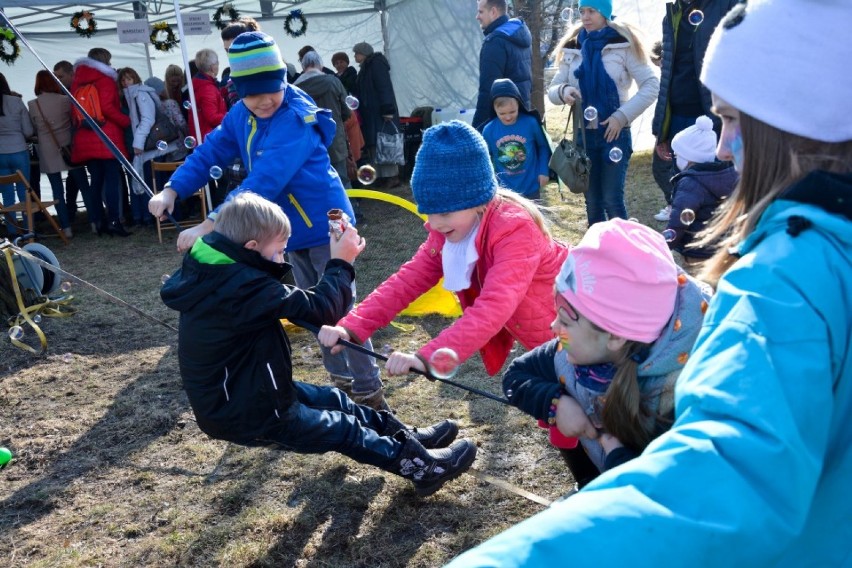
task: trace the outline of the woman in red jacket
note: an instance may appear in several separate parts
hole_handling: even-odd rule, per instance
[[[479,133],[463,122],[452,121],[427,129],[416,159],[411,185],[420,212],[428,216],[428,238],[410,261],[374,291],[334,327],[324,326],[319,335],[320,342],[329,347],[335,345],[339,338],[363,342],[376,330],[386,325],[412,301],[438,283],[443,275],[445,288],[456,293],[464,311],[460,318],[414,354],[398,352],[391,353],[385,369],[390,375],[407,373],[411,369],[426,371],[431,356],[439,348],[452,348],[462,362],[479,350],[488,373],[493,376],[500,370],[516,340],[529,350],[552,339],[550,323],[556,316],[552,300],[553,283],[570,248],[552,238],[539,211],[532,202],[512,192],[498,188],[486,143]]]
[[[200,134],[196,130],[194,118],[195,109],[190,109],[188,121],[191,135],[196,138],[198,143],[202,143],[204,137],[221,123],[227,111],[225,100],[220,92],[217,79],[219,70],[219,61],[216,52],[210,49],[202,49],[196,53],[195,61],[199,72],[191,79],[195,95],[195,103],[199,110],[198,115]]]

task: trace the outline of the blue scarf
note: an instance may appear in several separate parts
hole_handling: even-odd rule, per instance
[[[593,392],[605,393],[615,374],[617,367],[611,363],[603,363],[605,364],[587,365],[574,365],[575,375],[579,384]]]
[[[612,113],[619,108],[620,102],[617,88],[613,80],[606,71],[601,57],[602,49],[613,39],[621,37],[613,28],[606,26],[601,29],[591,32],[582,29],[578,36],[578,41],[581,47],[582,63],[575,71],[575,75],[578,79],[580,91],[582,95],[584,109],[590,106],[597,108],[599,122],[609,118]]]

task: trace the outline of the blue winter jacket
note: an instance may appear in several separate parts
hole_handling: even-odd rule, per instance
[[[497,536],[450,563],[452,567],[507,566],[745,566],[852,566],[852,499],[848,496],[852,473],[852,357],[852,176],[811,173],[765,211],[753,233],[738,246],[741,257],[720,281],[691,357],[676,384],[676,420],[671,430],[655,439],[641,456],[601,475],[577,494]],[[823,206],[802,203],[802,196]]]
[[[355,221],[354,214],[339,177],[330,164],[328,148],[334,138],[336,127],[329,110],[317,108],[307,94],[297,87],[288,84],[281,107],[272,117],[265,119],[255,117],[241,101],[230,109],[219,127],[213,130],[176,171],[170,181],[170,186],[182,199],[187,197],[206,184],[213,166],[224,168],[239,156],[248,173],[240,186],[228,195],[226,202],[239,192],[249,190],[277,203],[287,215],[291,223],[292,233],[288,243],[288,250],[295,251],[329,244],[327,213],[332,208],[341,208]],[[215,220],[217,210],[208,216]]]
[[[496,79],[505,78],[511,79],[520,91],[525,107],[529,109],[532,83],[531,74],[531,53],[532,37],[528,28],[522,20],[504,15],[495,20],[484,30],[485,38],[480,53],[480,78],[476,109],[473,120],[473,125],[480,130],[493,115],[490,91],[493,83]]]

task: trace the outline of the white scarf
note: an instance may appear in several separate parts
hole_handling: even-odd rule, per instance
[[[442,262],[444,278],[443,287],[450,291],[461,291],[470,287],[472,274],[479,256],[476,250],[475,242],[480,224],[479,218],[475,225],[464,239],[455,243],[445,241],[442,251]]]

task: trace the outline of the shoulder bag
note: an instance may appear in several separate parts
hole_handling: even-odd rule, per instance
[[[58,148],[62,158],[66,165],[70,168],[76,167],[76,165],[71,158],[71,144],[61,146],[58,142],[54,132],[50,124],[46,118],[40,106],[38,99],[36,98],[35,100],[39,114],[40,114],[45,124],[56,147]]]
[[[585,193],[589,186],[589,178],[591,166],[591,162],[585,150],[586,144],[585,127],[579,110],[581,102],[576,99],[570,110],[562,140],[554,150],[548,165],[572,193]],[[582,148],[576,144],[576,134],[579,129],[582,139]],[[568,128],[573,124],[574,128],[573,140],[567,138]]]

